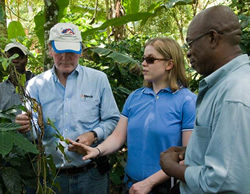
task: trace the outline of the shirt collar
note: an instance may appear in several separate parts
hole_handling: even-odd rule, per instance
[[[225,77],[233,72],[240,67],[247,64],[248,58],[249,57],[245,54],[243,55],[241,55],[235,58],[226,64],[221,67],[211,74],[203,79],[200,83],[201,83],[201,87],[203,85],[207,85],[208,88],[210,88],[214,86],[217,83],[224,79]]]
[[[162,89],[157,93],[164,92],[168,92],[174,94],[180,90],[183,86],[180,86],[180,89],[175,91],[174,93],[170,88],[171,87],[167,87]],[[155,94],[152,88],[146,87],[142,90],[142,93],[148,94],[152,94],[155,95]]]
[[[73,72],[69,75],[75,75],[77,77],[79,74],[80,69],[79,64],[78,64],[76,68],[75,67],[75,71],[74,69]],[[52,69],[51,69],[54,80],[56,83],[58,80],[58,78],[55,71],[55,65],[53,65]]]

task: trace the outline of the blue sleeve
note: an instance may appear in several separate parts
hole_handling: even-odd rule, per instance
[[[106,139],[112,132],[115,128],[120,117],[120,113],[119,111],[113,95],[112,90],[109,83],[107,76],[105,75],[103,78],[102,82],[103,84],[103,91],[101,96],[102,96],[100,107],[100,114],[101,120],[97,128],[93,129],[97,133],[98,137],[98,140]]]
[[[122,115],[128,118],[129,114],[129,108],[131,104],[131,100],[132,102],[134,92],[132,92],[128,97],[125,102],[124,107],[123,105]]]
[[[182,116],[182,131],[185,131],[185,129],[192,129],[194,128],[195,114],[195,109],[196,99],[197,99],[196,95],[192,95],[192,96],[189,95],[185,97],[185,100],[183,105]]]

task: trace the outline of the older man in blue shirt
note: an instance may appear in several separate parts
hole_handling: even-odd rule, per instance
[[[61,193],[90,193],[95,194],[108,192],[108,177],[107,173],[101,173],[92,165],[90,160],[83,161],[82,156],[74,152],[70,152],[65,148],[65,152],[68,158],[71,162],[65,159],[63,154],[56,147],[56,142],[61,141],[53,136],[55,130],[47,124],[48,117],[64,137],[76,140],[87,145],[96,145],[104,140],[114,129],[119,119],[119,111],[115,102],[109,82],[106,75],[102,72],[86,67],[79,65],[78,62],[82,52],[82,38],[77,26],[67,23],[59,23],[50,29],[49,44],[49,54],[53,57],[54,63],[53,68],[37,76],[29,82],[27,89],[31,97],[37,100],[42,105],[45,130],[43,141],[46,154],[51,154],[56,167],[59,171],[57,179],[61,188]],[[22,125],[19,131],[28,135],[30,133],[28,116],[24,114],[16,116],[16,122]]]
[[[241,53],[240,44],[241,33],[240,26],[237,16],[227,6],[214,6],[203,11],[194,17],[189,27],[187,35],[187,43],[189,49],[187,55],[193,68],[205,77],[200,83],[199,92],[197,101],[195,127],[186,150],[180,147],[173,147],[161,154],[161,165],[163,170],[170,176],[176,177],[181,180],[180,189],[180,193],[194,193],[198,194],[205,193],[250,193],[250,131],[250,62],[248,56]],[[184,157],[185,152],[185,165],[180,162]]]

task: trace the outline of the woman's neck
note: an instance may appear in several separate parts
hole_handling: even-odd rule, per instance
[[[155,83],[153,81],[153,84],[152,82],[153,90],[155,93],[156,94],[162,89],[167,88],[169,86],[167,82]]]

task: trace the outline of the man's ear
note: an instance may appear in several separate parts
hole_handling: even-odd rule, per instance
[[[214,30],[210,30],[209,34],[210,40],[210,47],[213,48],[217,47],[217,46],[219,43],[220,38],[220,34],[216,31]]]
[[[174,63],[173,59],[169,59],[171,60],[167,61],[166,71],[167,69],[167,71],[172,69],[174,65]]]
[[[52,48],[51,44],[48,44],[48,55],[52,57]]]

